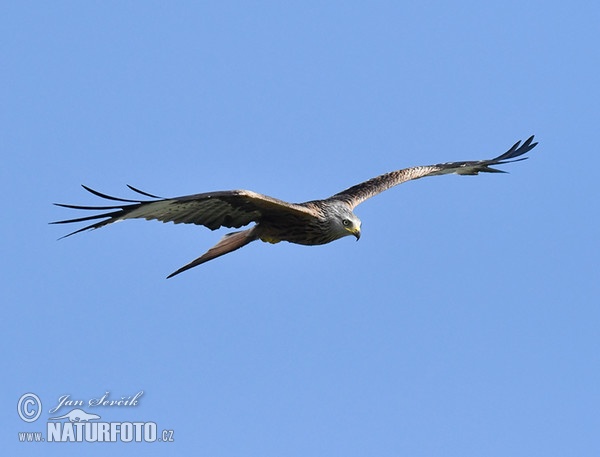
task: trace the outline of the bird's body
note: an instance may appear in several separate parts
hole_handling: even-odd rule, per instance
[[[284,241],[304,245],[319,245],[326,244],[348,235],[360,236],[360,222],[356,216],[345,208],[344,204],[336,200],[319,200],[299,204],[310,210],[313,215],[306,217],[300,217],[293,215],[289,215],[282,217],[264,218],[256,225],[256,231],[258,238],[265,242],[274,243]]]
[[[304,245],[322,245],[350,235],[360,238],[361,221],[353,212],[354,208],[363,201],[401,183],[427,176],[435,176],[445,174],[475,175],[481,172],[503,172],[489,166],[524,160],[521,156],[535,147],[532,136],[522,144],[518,142],[505,153],[493,159],[477,161],[454,162],[408,168],[387,173],[351,187],[326,199],[294,204],[246,190],[222,191],[198,194],[174,198],[161,198],[128,186],[134,191],[153,200],[131,200],[112,197],[83,186],[88,191],[100,197],[122,203],[112,206],[87,206],[56,204],[68,208],[88,210],[110,210],[104,213],[56,222],[61,223],[79,222],[98,219],[105,219],[70,233],[66,237],[85,230],[98,228],[121,220],[138,218],[168,222],[202,225],[212,230],[222,227],[239,228],[254,222],[254,226],[244,230],[227,234],[213,247],[203,255],[168,276],[171,277],[193,267],[235,250],[255,240],[273,243],[284,241]]]

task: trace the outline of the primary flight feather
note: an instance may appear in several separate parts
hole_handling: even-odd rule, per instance
[[[100,220],[68,234],[64,238],[83,231],[97,228],[126,219],[141,219],[190,224],[202,225],[212,230],[222,227],[239,228],[254,222],[253,226],[245,230],[229,233],[203,255],[170,274],[169,278],[191,268],[240,248],[251,242],[259,239],[265,242],[274,243],[282,241],[306,245],[316,245],[325,244],[351,234],[359,240],[361,222],[353,212],[354,208],[365,200],[401,183],[419,178],[446,174],[475,175],[481,172],[500,173],[504,171],[491,167],[498,165],[524,160],[523,156],[537,145],[532,136],[522,143],[518,141],[505,153],[493,159],[474,161],[453,162],[407,168],[387,173],[351,187],[326,199],[294,204],[247,190],[218,191],[173,198],[162,198],[129,186],[131,190],[153,200],[135,200],[113,197],[84,186],[86,190],[97,196],[117,203],[110,206],[87,206],[64,204],[55,205],[72,209],[104,211],[98,214],[53,222],[59,224]]]

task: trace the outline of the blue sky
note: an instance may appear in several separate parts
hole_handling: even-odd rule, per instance
[[[3,344],[2,443],[8,455],[97,455],[316,456],[463,456],[599,455],[600,347],[597,130],[600,112],[598,51],[600,8],[595,2],[307,2],[4,2],[0,7],[0,133],[3,155],[0,178],[5,203],[2,236]],[[360,243],[349,237],[322,247],[256,243],[169,280],[164,276],[201,254],[224,234],[202,228],[133,220],[56,242],[69,228],[46,223],[78,215],[51,203],[102,204],[79,184],[128,198],[126,183],[165,197],[241,187],[295,202],[325,197],[384,172],[415,165],[493,157],[533,133],[540,143],[527,161],[504,167],[511,174],[429,178],[405,184],[364,203],[355,210],[364,223]],[[174,430],[174,443],[19,443],[18,432],[45,431],[51,409],[63,394],[86,402],[107,392],[113,399],[145,392],[136,407],[83,407],[106,421],[156,422],[158,429]],[[24,393],[36,393],[43,403],[38,422],[21,421],[15,406]]]

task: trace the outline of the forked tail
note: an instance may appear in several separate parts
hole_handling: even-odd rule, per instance
[[[257,238],[254,234],[254,227],[246,230],[234,232],[225,235],[219,242],[200,257],[185,265],[169,275],[167,279],[194,267],[240,248],[257,239]]]

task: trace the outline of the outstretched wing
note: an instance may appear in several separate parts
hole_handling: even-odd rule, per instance
[[[520,140],[512,146],[507,152],[493,159],[476,161],[450,162],[433,165],[413,167],[387,173],[351,187],[329,198],[346,202],[352,208],[369,198],[374,196],[392,187],[407,181],[429,176],[434,176],[453,173],[461,175],[476,175],[480,172],[487,172],[504,173],[504,171],[493,168],[491,166],[526,160],[526,157],[516,158],[526,154],[538,144],[533,142],[533,135],[522,144]]]
[[[219,191],[172,198],[161,198],[128,186],[132,190],[154,200],[132,200],[113,197],[83,186],[86,190],[99,197],[122,203],[112,206],[87,206],[64,204],[55,204],[59,206],[74,209],[104,211],[108,212],[77,218],[52,222],[54,224],[74,223],[100,219],[104,219],[65,235],[65,237],[87,230],[99,228],[118,221],[130,219],[160,220],[158,221],[202,225],[212,230],[222,227],[238,228],[267,216],[276,218],[291,214],[309,219],[316,215],[310,207],[286,202],[247,190]]]

